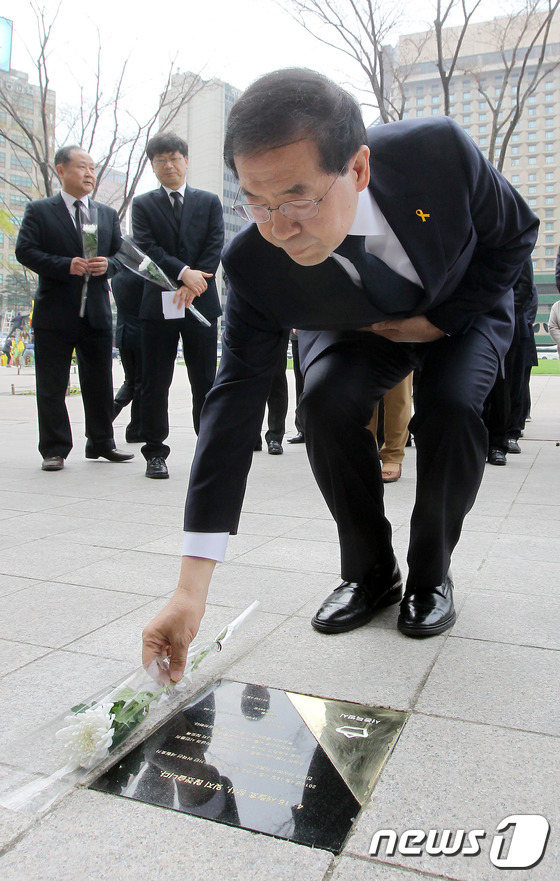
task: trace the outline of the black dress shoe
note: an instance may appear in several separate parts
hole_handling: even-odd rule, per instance
[[[311,621],[313,627],[320,632],[329,633],[337,633],[346,632],[364,625],[370,621],[378,611],[385,607],[400,602],[402,595],[402,578],[397,563],[390,577],[382,582],[380,578],[365,584],[344,581],[328,596]]]
[[[122,462],[130,460],[134,458],[134,454],[121,451],[115,448],[102,450],[97,449],[92,446],[90,447],[86,446],[85,457],[91,459],[95,459],[104,458],[112,462]]]
[[[488,463],[498,466],[503,466],[507,464],[506,456],[504,452],[499,448],[491,448],[488,455]]]
[[[268,444],[268,453],[271,455],[279,455],[283,454],[283,450],[282,446],[279,442],[275,440],[271,440]]]
[[[517,440],[513,438],[508,438],[507,443],[507,449],[508,453],[519,454],[521,453],[521,449]]]
[[[298,432],[294,437],[287,439],[287,443],[292,444],[304,444],[305,440],[304,436],[302,432]]]
[[[169,477],[169,475],[165,460],[163,457],[154,457],[147,460],[146,477],[156,479],[165,479]]]
[[[41,467],[42,471],[56,471],[64,469],[64,458],[61,456],[48,456],[43,458],[43,461]]]
[[[439,634],[452,627],[456,619],[456,615],[453,602],[453,585],[451,579],[447,574],[442,584],[432,588],[406,592],[401,604],[397,626],[402,633],[411,637],[427,637]]]

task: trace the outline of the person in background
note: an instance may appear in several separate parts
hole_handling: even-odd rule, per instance
[[[33,319],[39,436],[39,450],[43,459],[42,471],[61,471],[72,446],[72,435],[65,399],[73,350],[76,350],[82,399],[85,413],[86,458],[104,458],[116,463],[132,459],[134,454],[116,450],[112,424],[113,396],[112,365],[112,315],[109,297],[108,278],[115,274],[118,267],[112,258],[119,250],[122,240],[117,213],[113,209],[89,198],[96,184],[95,163],[85,150],[75,144],[58,149],[53,160],[62,190],[55,196],[28,203],[17,239],[15,253],[20,263],[37,273],[39,282],[34,304]],[[98,256],[88,260],[84,258],[82,227],[90,218],[89,207],[97,209],[98,225]],[[85,276],[89,278],[84,316],[80,315]]]
[[[405,448],[409,435],[408,427],[412,412],[412,379],[412,373],[384,395],[383,400],[383,440],[379,452],[379,456],[382,463],[381,474],[383,483],[391,483],[397,481],[401,476]],[[378,417],[380,405],[376,405],[368,427],[376,439],[378,427]]]
[[[113,406],[113,420],[117,417],[123,408],[131,404],[130,421],[124,432],[127,443],[138,443],[142,441],[141,422],[142,359],[139,314],[144,284],[142,279],[123,267],[111,280],[111,288],[117,308],[117,320],[115,334],[115,344],[118,348],[124,372],[124,381],[115,396]]]

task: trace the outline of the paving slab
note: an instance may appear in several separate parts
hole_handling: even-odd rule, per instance
[[[501,593],[477,591],[469,594],[465,600],[453,631],[453,636],[519,645],[560,650],[560,595],[543,602],[540,597]]]
[[[370,804],[362,813],[343,852],[368,858],[373,833],[383,829],[394,829],[399,835],[408,829],[431,830],[485,830],[480,856],[404,856],[397,851],[395,856],[387,856],[385,845],[381,845],[379,856],[382,862],[400,865],[408,869],[465,881],[517,881],[526,876],[524,872],[495,868],[488,856],[497,825],[506,817],[523,813],[544,815],[554,831],[560,819],[560,803],[557,797],[557,783],[560,770],[560,739],[541,735],[452,720],[414,715],[407,724],[374,790]],[[556,877],[560,856],[560,838],[552,831],[543,861],[526,875],[528,881],[551,881]]]
[[[333,858],[328,852],[296,845],[171,811],[92,791],[81,791],[66,800],[0,858],[0,871],[3,881],[20,881],[37,877],[44,881],[114,881],[174,881],[181,876],[191,881],[206,881],[210,878],[258,879],[271,878],[286,881],[321,881]]]

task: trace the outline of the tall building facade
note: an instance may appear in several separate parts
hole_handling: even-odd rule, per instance
[[[191,72],[174,74],[166,105],[173,105],[185,91],[192,90],[194,94],[180,110],[168,127],[186,140],[189,147],[187,182],[193,187],[216,193],[222,202],[224,212],[225,242],[229,242],[245,223],[232,209],[238,187],[234,176],[223,161],[223,147],[226,122],[231,108],[241,91],[220,80],[204,81]],[[225,295],[220,266],[218,285],[223,300]]]
[[[554,19],[537,88],[527,99],[522,114],[509,143],[502,172],[520,192],[541,220],[539,236],[533,255],[535,275],[539,291],[539,308],[536,332],[538,343],[547,344],[551,342],[544,325],[548,320],[551,303],[559,297],[554,281],[555,258],[560,241],[560,130],[560,23]],[[484,153],[488,156],[492,126],[492,113],[489,100],[495,108],[506,80],[500,119],[505,119],[516,103],[516,93],[527,48],[542,18],[535,15],[523,38],[519,37],[521,24],[512,27],[505,18],[470,25],[463,43],[455,72],[450,82],[450,114],[470,135]],[[399,64],[406,64],[407,59],[417,59],[410,66],[403,84],[405,103],[404,117],[438,116],[445,112],[441,81],[437,68],[437,49],[435,33],[406,35],[400,38],[395,54]],[[529,56],[521,87],[530,81],[541,50],[538,40]],[[459,28],[448,28],[443,31],[443,44],[450,59],[459,35]],[[496,138],[495,163],[504,139],[503,130]],[[504,56],[512,70],[508,77],[504,72]]]
[[[44,187],[35,163],[23,148],[31,143],[16,119],[20,120],[39,142],[43,142],[42,99],[40,88],[29,83],[27,74],[16,70],[0,71],[0,208],[4,221],[0,235],[0,291],[4,289],[9,276],[22,270],[15,257],[14,250],[17,233],[27,202],[45,196]],[[54,140],[56,99],[54,91],[47,90],[45,110],[48,149],[52,161],[55,148]]]

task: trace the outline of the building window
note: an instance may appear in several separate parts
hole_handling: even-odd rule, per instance
[[[529,198],[528,201],[529,206],[532,207],[536,207],[537,205],[537,199],[535,198]]]
[[[554,131],[547,130],[546,132],[545,130],[545,139],[550,140],[550,139],[554,139]]]
[[[470,124],[471,120],[471,118],[470,114],[463,114],[463,124]]]
[[[463,111],[464,113],[468,113],[471,111],[471,107],[470,103],[464,103],[463,106]]]
[[[418,97],[417,102],[417,106],[419,107],[423,107],[425,103],[424,98],[422,97]]]
[[[546,156],[545,157],[545,164],[553,164],[555,163],[555,159],[554,155],[548,155]]]
[[[486,134],[487,130],[487,126],[485,125],[480,125],[479,128],[479,133],[482,134]]]
[[[513,175],[511,179],[512,183],[517,184],[520,182],[520,175]]]
[[[545,91],[553,91],[554,89],[554,82],[552,81],[545,81]]]
[[[553,184],[549,184],[545,185],[545,192],[548,193],[553,193],[555,189],[555,185]]]
[[[487,114],[485,113],[479,113],[478,118],[479,122],[486,122],[487,120]]]
[[[537,121],[535,120],[530,120],[528,123],[528,128],[531,129],[532,129],[536,128],[537,124]]]
[[[424,115],[424,110],[420,108],[416,111],[417,118],[418,117],[423,117]]]
[[[554,254],[554,249],[552,248],[546,247],[545,250],[545,256],[553,256]]]
[[[518,146],[513,146],[511,149],[512,156],[513,155],[519,155],[520,151],[520,147]]]
[[[550,181],[550,180],[554,180],[554,173],[552,172],[546,172],[545,175],[545,180]]]
[[[555,147],[555,145],[550,143],[546,143],[544,147],[545,152],[550,152],[554,151]]]
[[[463,94],[463,101],[470,101],[471,97],[471,95],[470,91],[464,91]]]
[[[432,98],[432,104],[435,105],[439,105],[440,101],[440,99],[439,95],[433,95]]]
[[[537,97],[534,95],[533,95],[528,98],[528,104],[531,105],[535,105],[537,102]]]
[[[537,187],[534,185],[528,187],[528,194],[532,195],[536,195],[537,191]]]
[[[548,230],[554,230],[554,222],[547,221],[549,222],[545,222],[545,229]]]
[[[551,234],[547,234],[545,237],[545,241],[548,243],[553,244],[555,241],[555,236]]]
[[[519,142],[520,138],[520,137],[519,133],[514,133],[511,137],[511,142],[514,143]]]
[[[554,103],[555,99],[554,95],[552,94],[546,94],[545,97],[545,105],[549,105]],[[547,106],[547,112],[549,108]],[[531,101],[531,99],[528,100]]]
[[[536,116],[537,112],[536,108],[529,108],[528,111],[528,116],[532,117],[535,116]]]
[[[555,198],[552,196],[547,196],[545,199],[545,204],[548,205],[554,205],[555,203]]]
[[[555,209],[553,208],[546,208],[545,211],[545,217],[549,218],[554,217],[555,211]]]
[[[529,145],[528,147],[528,151],[530,154],[535,153],[536,153],[537,148],[536,145]]]
[[[535,156],[530,156],[528,159],[528,165],[535,165],[537,164],[537,160]]]
[[[547,268],[554,268],[554,260],[547,259],[545,262],[546,269]]]
[[[479,138],[478,141],[479,147],[486,147],[487,145],[487,138],[485,137],[481,137],[483,138]]]
[[[512,159],[510,164],[511,164],[512,167],[516,167],[520,165],[520,160],[518,159]]]

